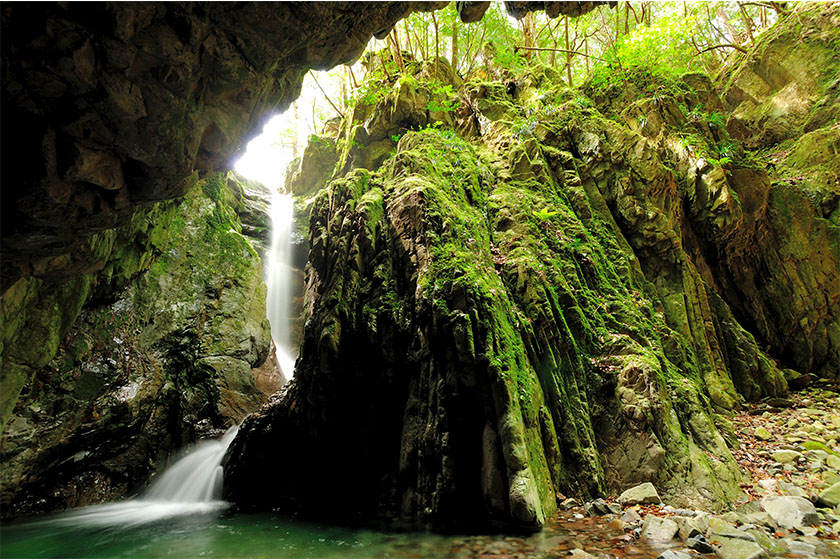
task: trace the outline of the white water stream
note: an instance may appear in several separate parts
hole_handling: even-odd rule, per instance
[[[239,430],[235,425],[221,439],[201,441],[190,448],[185,455],[162,473],[142,495],[130,501],[78,508],[61,515],[51,521],[63,525],[107,527],[116,526],[136,526],[167,518],[191,514],[207,513],[223,509],[230,504],[221,500],[223,469],[221,465],[224,455]]]

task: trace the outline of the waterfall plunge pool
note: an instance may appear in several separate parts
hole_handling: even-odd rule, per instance
[[[233,426],[221,439],[204,441],[192,446],[156,479],[141,496],[129,501],[79,508],[58,514],[18,520],[0,525],[0,558],[396,558],[550,557],[563,556],[575,548],[584,549],[600,557],[654,558],[662,551],[630,538],[622,529],[601,518],[575,519],[572,511],[562,512],[554,516],[543,531],[527,536],[503,535],[444,535],[416,532],[395,532],[304,521],[277,513],[247,514],[233,511],[229,504],[221,500],[222,458],[239,429]]]
[[[398,533],[300,521],[280,514],[245,514],[228,511],[223,501],[218,509],[175,516],[143,524],[115,525],[108,527],[62,523],[60,515],[4,524],[0,529],[0,558],[372,558],[447,558],[514,557],[534,558],[565,557],[574,549],[583,549],[598,557],[655,558],[663,551],[679,544],[649,543],[631,538],[615,526],[600,518],[574,519],[569,511],[557,515],[543,531],[527,536],[497,534],[493,535],[442,535],[427,533]]]

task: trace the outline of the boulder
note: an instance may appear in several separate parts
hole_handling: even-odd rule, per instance
[[[641,533],[643,537],[650,541],[663,542],[672,540],[677,534],[679,530],[677,523],[667,518],[660,518],[653,515],[647,515],[644,520]]]
[[[660,503],[661,500],[653,484],[649,482],[647,482],[624,491],[619,497],[619,502],[622,506],[626,506],[649,503],[654,504]]]
[[[840,482],[838,482],[819,493],[818,502],[819,503],[827,507],[836,507],[840,502]]]
[[[763,441],[767,441],[772,439],[772,435],[768,430],[763,427],[757,427],[754,432],[755,437]]]
[[[779,526],[790,529],[791,528],[819,523],[819,517],[813,504],[808,500],[804,498],[796,496],[778,496],[764,499],[761,502],[761,506],[772,518]]]
[[[802,454],[796,451],[784,449],[779,450],[772,452],[772,457],[777,461],[784,464],[789,463],[795,463],[799,457],[802,457]]]

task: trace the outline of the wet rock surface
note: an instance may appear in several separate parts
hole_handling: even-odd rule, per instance
[[[257,389],[252,368],[261,367],[269,351],[270,336],[265,318],[265,288],[261,278],[261,262],[243,233],[237,209],[243,212],[242,186],[234,176],[215,174],[197,183],[180,204],[160,203],[153,225],[141,212],[129,228],[142,231],[149,244],[112,255],[113,265],[85,278],[87,293],[72,304],[59,288],[56,311],[78,304],[80,316],[62,332],[59,323],[35,322],[44,318],[28,307],[49,296],[51,285],[21,285],[21,292],[34,291],[13,316],[42,327],[29,335],[39,340],[5,338],[4,389],[9,388],[8,368],[19,362],[24,369],[15,403],[9,408],[0,445],[0,478],[4,516],[27,514],[122,499],[143,489],[150,476],[164,468],[171,454],[198,438],[213,437],[258,407],[267,397]],[[39,353],[51,339],[55,345],[55,358],[34,362],[21,352]],[[4,320],[14,300],[8,292],[3,301]],[[263,388],[278,384],[270,378],[261,380]],[[255,220],[255,209],[246,213]]]

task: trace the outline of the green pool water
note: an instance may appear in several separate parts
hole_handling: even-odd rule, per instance
[[[239,557],[306,558],[409,557],[413,556],[434,557],[446,556],[449,551],[445,537],[422,534],[393,534],[297,521],[279,515],[267,514],[234,514],[207,512],[182,515],[137,525],[94,526],[64,523],[60,517],[43,518],[33,521],[14,522],[0,526],[0,557],[9,558],[233,558]]]
[[[355,558],[462,558],[489,557],[564,557],[574,548],[583,548],[594,554],[631,558],[656,557],[662,549],[648,548],[644,542],[629,540],[622,530],[593,518],[582,520],[556,518],[542,531],[529,535],[444,535],[415,532],[397,533],[301,521],[279,514],[251,514],[233,513],[221,506],[171,514],[162,509],[140,514],[132,509],[137,502],[82,509],[65,514],[11,522],[0,525],[0,558]]]

